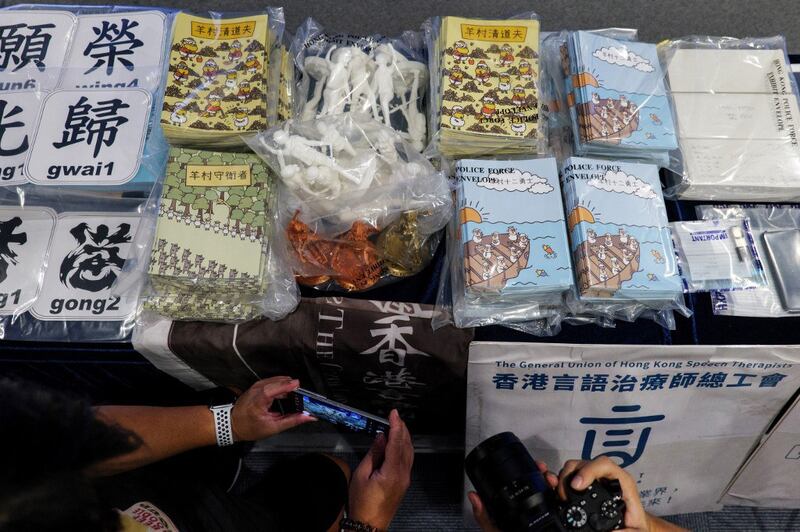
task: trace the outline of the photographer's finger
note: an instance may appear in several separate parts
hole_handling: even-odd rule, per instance
[[[551,489],[556,489],[558,485],[558,477],[553,472],[549,471],[548,467],[546,463],[542,461],[535,460],[535,463],[538,469],[542,474]]]
[[[637,486],[632,477],[608,457],[602,456],[582,466],[573,481],[575,489],[584,489],[596,480],[601,478],[612,479],[619,481],[623,499],[626,505],[625,523],[626,527],[637,528],[646,523],[646,515],[640,499]],[[582,487],[577,488],[577,484]]]
[[[487,513],[486,509],[477,493],[473,491],[468,493],[468,498],[471,504],[475,520],[484,532],[493,532],[497,530],[492,523]]]
[[[556,490],[559,484],[559,480],[557,475],[551,471],[547,471],[543,474],[545,479],[550,488]]]
[[[586,462],[581,460],[567,460],[558,475],[558,484],[557,491],[562,500],[566,500],[567,496],[565,487],[567,478],[575,471],[581,467]]]

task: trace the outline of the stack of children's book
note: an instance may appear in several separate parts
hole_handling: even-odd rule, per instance
[[[458,194],[459,216],[458,223],[460,239],[452,266],[452,288],[456,323],[460,326],[479,323],[491,315],[499,321],[528,321],[550,316],[562,305],[564,293],[571,289],[573,281],[556,161],[552,158],[521,160],[459,160],[456,166],[456,177],[459,182]]]
[[[172,144],[213,147],[242,146],[241,134],[265,130],[269,125],[267,89],[268,65],[271,46],[267,13],[262,13],[232,18],[209,18],[180,13],[175,18],[169,56],[169,68],[160,122],[165,135]]]
[[[430,58],[434,115],[430,123],[438,129],[438,148],[444,154],[452,157],[475,155],[486,153],[529,153],[536,150],[538,134],[539,100],[536,82],[539,70],[539,21],[534,19],[488,20],[446,17],[433,29],[434,40]]]
[[[581,301],[608,302],[634,300],[647,304],[673,300],[681,295],[683,286],[677,270],[674,251],[658,174],[658,166],[649,164],[571,157],[564,161],[562,169],[562,182],[576,281]]]
[[[567,96],[572,121],[576,153],[581,154],[644,158],[663,161],[668,151],[678,148],[670,103],[665,87],[656,47],[652,44],[614,39],[591,32],[577,31],[570,33],[562,61],[568,61]]]
[[[214,152],[185,148],[171,148],[160,202],[158,220],[149,269],[154,293],[146,299],[145,307],[176,319],[240,319],[258,314],[252,304],[258,300],[266,287],[268,233],[273,192],[273,181],[263,161],[252,153]]]
[[[716,199],[750,201],[784,201],[800,198],[800,145],[797,141],[798,118],[800,112],[791,73],[783,49],[761,49],[677,48],[670,57],[667,69],[674,100],[684,164],[684,185],[681,196],[688,199]]]

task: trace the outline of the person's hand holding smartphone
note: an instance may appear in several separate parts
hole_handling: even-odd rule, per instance
[[[414,450],[409,431],[395,409],[389,415],[389,435],[378,434],[371,448],[352,475],[349,491],[349,518],[382,530],[387,530],[410,484],[414,454]]]
[[[274,401],[284,398],[299,387],[299,381],[286,377],[273,377],[256,382],[238,398],[231,413],[231,424],[235,441],[252,441],[269,437],[299,425],[315,421],[315,418],[302,413],[284,414],[270,410]]]

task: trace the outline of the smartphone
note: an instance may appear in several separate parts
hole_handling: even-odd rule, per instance
[[[389,429],[389,423],[387,419],[378,417],[329,399],[321,395],[299,388],[289,395],[287,403],[286,413],[301,412],[311,415],[316,418],[327,421],[335,425],[340,426],[355,432],[365,432],[369,434],[388,433]]]

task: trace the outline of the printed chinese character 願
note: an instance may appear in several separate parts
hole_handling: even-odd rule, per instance
[[[50,23],[29,26],[23,23],[6,26],[0,26],[0,71],[5,71],[12,63],[15,67],[12,71],[17,71],[32,63],[42,72],[47,68],[44,60],[47,54],[52,35],[42,30],[55,28],[54,24]],[[26,29],[30,32],[23,35],[17,30]]]

